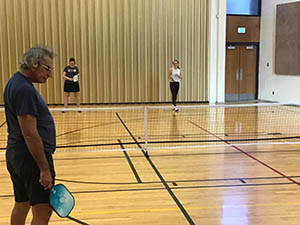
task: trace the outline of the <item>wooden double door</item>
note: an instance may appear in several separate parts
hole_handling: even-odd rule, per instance
[[[231,44],[226,46],[226,59],[225,90],[225,101],[242,101],[255,100],[257,97],[257,45],[233,45]]]

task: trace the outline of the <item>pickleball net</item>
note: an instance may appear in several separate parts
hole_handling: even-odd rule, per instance
[[[227,146],[228,144],[241,145],[270,144],[300,144],[300,104],[282,103],[258,103],[256,104],[205,105],[199,105],[179,106],[179,112],[174,112],[172,107],[166,106],[127,107],[87,108],[82,108],[80,113],[77,108],[68,108],[64,114],[61,108],[51,108],[51,112],[55,121],[57,137],[57,151],[100,151],[143,150],[147,151],[163,149],[179,149],[200,148],[212,146]],[[5,148],[7,135],[5,123],[0,127],[1,141],[1,149]],[[0,114],[1,123],[5,122],[5,120],[3,109]]]

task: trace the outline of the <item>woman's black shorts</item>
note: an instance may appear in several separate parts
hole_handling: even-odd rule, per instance
[[[64,85],[64,92],[78,92],[80,91],[79,84],[78,82],[74,82],[70,83],[65,82]]]

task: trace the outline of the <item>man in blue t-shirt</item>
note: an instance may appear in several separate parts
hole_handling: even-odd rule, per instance
[[[55,174],[52,155],[54,153],[56,144],[56,135],[54,122],[47,105],[35,88],[32,83],[45,83],[49,77],[53,77],[53,63],[54,53],[46,47],[36,47],[28,50],[24,55],[19,71],[12,76],[7,83],[4,92],[5,115],[8,127],[8,136],[6,154],[7,168],[10,174],[13,185],[15,200],[15,204],[11,216],[11,225],[24,225],[30,208],[32,207],[33,218],[31,224],[34,225],[47,225],[50,219],[52,212],[49,202],[50,189],[54,182]]]

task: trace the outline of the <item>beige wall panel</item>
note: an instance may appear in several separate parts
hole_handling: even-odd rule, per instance
[[[275,74],[290,75],[300,75],[300,53],[299,55],[300,47],[299,41],[300,37],[300,21],[299,17],[300,11],[300,2],[300,1],[283,4],[278,4],[276,7],[276,23],[275,46]]]
[[[63,85],[62,72],[70,57],[75,57],[81,74],[80,82],[82,103],[158,102],[171,101],[168,78],[168,73],[172,59],[178,59],[181,63],[184,79],[181,84],[178,101],[208,101],[207,46],[207,0],[46,0],[0,0],[0,89],[3,93],[5,84],[9,78],[16,70],[25,50],[38,44],[47,45],[53,48],[56,54],[55,61],[55,76],[45,84],[35,86],[49,104],[62,104],[63,98]],[[1,97],[0,104],[4,104]]]

